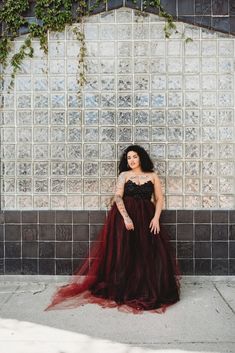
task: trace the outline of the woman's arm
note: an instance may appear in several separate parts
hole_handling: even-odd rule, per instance
[[[161,213],[163,206],[163,195],[162,191],[161,184],[159,177],[154,172],[154,189],[155,207],[155,213],[153,218],[150,223],[150,228],[152,233],[153,232],[155,234],[160,232],[160,228],[159,221]]]
[[[118,209],[123,218],[125,225],[128,230],[134,229],[134,227],[133,223],[126,210],[123,200],[124,189],[126,178],[126,173],[124,172],[122,172],[119,176],[117,181],[115,195],[115,201]]]

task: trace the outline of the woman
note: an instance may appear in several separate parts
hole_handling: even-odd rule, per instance
[[[105,223],[99,235],[98,244],[93,247],[90,258],[86,260],[81,268],[72,279],[71,283],[59,289],[47,309],[75,307],[87,303],[96,303],[104,307],[116,307],[120,310],[140,313],[146,310],[161,313],[169,306],[179,301],[179,273],[177,263],[172,254],[167,233],[159,226],[159,220],[163,204],[163,197],[159,178],[153,170],[154,166],[147,152],[141,146],[131,145],[124,151],[119,164],[119,175],[116,187],[115,202],[109,212]],[[154,203],[150,200],[154,197]]]

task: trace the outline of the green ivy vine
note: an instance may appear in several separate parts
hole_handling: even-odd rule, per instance
[[[35,22],[30,23],[25,16],[25,12],[29,9],[29,0],[5,0],[0,10],[0,21],[3,25],[3,30],[0,39],[0,63],[3,69],[0,77],[2,80],[6,69],[9,65],[11,69],[11,79],[8,89],[14,87],[14,79],[23,62],[26,57],[33,57],[34,51],[32,44],[33,38],[39,38],[41,48],[46,54],[48,51],[48,31],[58,32],[62,32],[66,26],[75,23],[79,23],[73,29],[75,36],[80,43],[80,48],[78,56],[78,75],[77,79],[80,89],[83,87],[86,81],[86,69],[85,58],[87,53],[83,28],[83,24],[84,18],[90,14],[93,10],[99,6],[107,3],[107,0],[95,0],[92,7],[88,7],[88,0],[39,0],[35,1]],[[160,0],[143,0],[143,12],[150,6],[159,10],[159,16],[163,17],[166,21],[164,28],[166,38],[169,38],[172,32],[176,30],[176,26],[171,15],[166,12],[162,6]],[[19,51],[10,57],[13,47],[14,40],[19,34],[22,27],[26,29],[27,34],[23,44],[19,49]],[[137,0],[132,0],[134,4]],[[76,16],[73,15],[76,11]]]

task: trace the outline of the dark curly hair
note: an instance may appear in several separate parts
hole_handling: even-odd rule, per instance
[[[132,151],[137,153],[140,159],[140,163],[142,171],[145,172],[153,172],[154,168],[154,165],[149,155],[144,148],[138,145],[129,145],[124,151],[121,157],[118,169],[119,169],[119,174],[122,172],[130,170],[129,165],[128,167],[127,156],[128,152]]]

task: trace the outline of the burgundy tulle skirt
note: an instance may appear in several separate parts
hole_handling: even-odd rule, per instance
[[[119,310],[136,313],[140,313],[146,310],[160,313],[164,312],[167,307],[179,301],[180,287],[180,272],[170,244],[167,232],[162,227],[160,232],[157,236],[150,232],[149,225],[155,211],[155,206],[150,200],[131,197],[125,197],[124,202],[128,213],[133,221],[135,229],[131,231],[126,230],[122,217],[114,204],[109,212],[105,223],[92,249],[90,258],[85,260],[81,268],[76,271],[69,284],[58,289],[46,310],[73,308],[88,303],[96,303],[104,307],[118,307]]]

